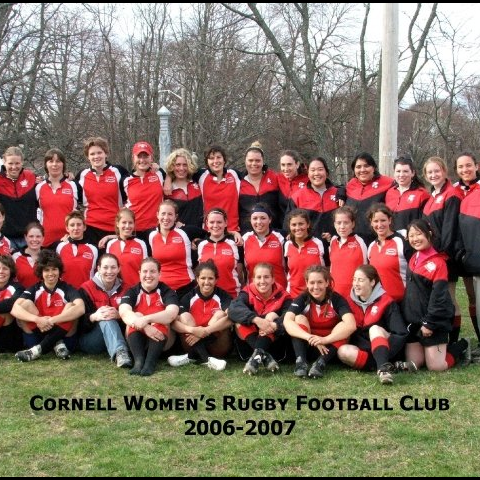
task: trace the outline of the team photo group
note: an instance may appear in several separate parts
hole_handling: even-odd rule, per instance
[[[392,384],[396,373],[414,373],[422,367],[435,372],[480,361],[480,348],[461,336],[461,313],[456,297],[457,282],[463,282],[475,335],[480,339],[477,310],[480,306],[480,252],[475,240],[480,237],[480,175],[474,153],[461,151],[454,160],[454,177],[450,178],[446,160],[431,156],[418,172],[411,157],[399,157],[393,162],[394,179],[379,173],[375,159],[366,151],[355,156],[351,164],[351,180],[339,187],[331,181],[328,162],[318,155],[307,162],[294,150],[284,150],[278,154],[278,169],[268,168],[262,147],[257,141],[246,150],[243,171],[233,169],[225,147],[210,145],[200,159],[182,147],[170,153],[163,170],[156,162],[152,144],[141,140],[132,147],[131,170],[110,162],[108,140],[95,136],[84,141],[85,168],[73,175],[61,149],[47,150],[42,173],[25,169],[23,150],[13,146],[4,151],[0,185],[0,352],[12,352],[20,362],[31,362],[50,352],[63,361],[78,353],[105,355],[132,375],[151,376],[163,360],[167,369],[197,363],[218,371],[226,369],[229,358],[241,358],[245,375],[286,369],[299,378],[323,378],[332,362],[375,373],[381,384]]]

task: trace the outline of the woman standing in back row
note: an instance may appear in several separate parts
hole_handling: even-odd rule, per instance
[[[91,137],[84,142],[84,154],[90,163],[90,167],[83,170],[77,175],[77,181],[83,190],[82,201],[85,210],[84,214],[87,227],[85,237],[88,242],[97,245],[102,238],[107,235],[114,235],[115,217],[118,211],[122,207],[125,196],[123,186],[123,179],[129,174],[123,167],[111,164],[107,161],[110,151],[107,140],[100,137]]]

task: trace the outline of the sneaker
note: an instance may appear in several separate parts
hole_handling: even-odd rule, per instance
[[[39,358],[40,357],[40,353],[36,353],[33,348],[25,350],[21,351],[20,351],[15,354],[15,358],[19,361],[23,362],[27,362],[35,360]]]
[[[394,364],[395,373],[403,372],[410,373],[415,373],[419,370],[418,369],[416,365],[413,361],[396,361]]]
[[[168,364],[173,367],[178,367],[186,365],[192,362],[193,362],[193,360],[189,358],[188,354],[183,354],[185,355],[176,355],[168,357],[167,360]]]
[[[66,360],[70,358],[70,353],[68,349],[63,341],[58,341],[54,347],[54,351],[56,355],[59,359]]]
[[[262,354],[260,350],[261,349],[256,349],[245,365],[243,372],[244,373],[251,375],[256,375],[258,371],[259,367],[262,362]]]
[[[477,358],[480,359],[480,342],[479,344],[476,348],[471,351],[472,360]]]
[[[209,368],[218,371],[223,371],[226,367],[227,363],[226,361],[222,359],[218,359],[214,357],[208,357],[208,361],[204,364]]]
[[[131,368],[133,364],[129,354],[127,350],[123,348],[119,349],[116,353],[116,366],[120,368]]]
[[[294,375],[298,377],[303,378],[307,377],[308,366],[304,359],[303,358],[299,356],[296,360],[294,372]]]
[[[472,362],[472,354],[471,343],[470,338],[464,338],[459,341],[465,340],[464,341],[466,342],[466,346],[464,350],[462,352],[460,358],[460,365],[463,366],[467,366],[471,364]]]
[[[312,365],[307,375],[311,378],[319,378],[323,377],[325,373],[326,365],[324,358],[321,355]]]
[[[394,365],[390,363],[386,363],[381,366],[377,372],[377,374],[379,378],[381,384],[389,385],[393,384],[393,375],[392,373],[394,369]]]
[[[279,365],[277,362],[270,353],[266,352],[265,352],[262,357],[262,362],[266,369],[272,372],[279,370]]]

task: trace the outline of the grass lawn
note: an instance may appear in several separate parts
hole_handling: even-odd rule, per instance
[[[312,381],[293,378],[293,365],[282,365],[280,373],[273,375],[262,370],[256,378],[241,374],[243,363],[232,359],[224,372],[211,371],[200,365],[189,365],[174,370],[163,361],[156,374],[147,378],[132,377],[112,364],[104,357],[74,355],[70,361],[62,362],[49,355],[27,365],[16,362],[12,355],[0,355],[3,374],[0,399],[1,422],[0,427],[0,475],[7,476],[339,476],[479,476],[480,409],[478,405],[480,364],[441,373],[398,374],[394,386],[382,386],[374,373],[359,372],[336,366],[331,368],[324,379]],[[101,406],[118,408],[110,411],[34,411],[29,404],[34,395],[51,398],[101,399]],[[380,408],[389,407],[393,410],[340,410],[336,401],[334,410],[309,410],[307,406],[297,409],[298,397],[310,399],[312,407],[331,405],[327,399],[351,398]],[[198,410],[154,409],[160,399],[198,399]],[[123,396],[149,398],[148,406],[154,410],[127,411]],[[288,400],[282,412],[277,401],[275,410],[254,410],[265,405],[265,399]],[[224,403],[235,396],[235,406],[244,408],[243,402],[251,401],[245,410],[233,410]],[[188,421],[196,422],[194,430],[208,434],[186,435]],[[256,435],[247,435],[249,420],[256,421]],[[473,338],[473,331],[468,318],[463,334]],[[290,434],[286,436],[287,420],[296,422]],[[232,424],[245,428],[229,435]],[[408,411],[401,408],[401,399],[410,396],[403,404],[405,408],[420,408]],[[441,410],[439,398],[447,406],[449,410]],[[227,432],[215,435],[219,426]],[[186,402],[177,401],[177,407],[185,406]]]

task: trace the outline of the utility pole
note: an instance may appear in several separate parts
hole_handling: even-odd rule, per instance
[[[385,175],[393,176],[393,162],[397,155],[398,115],[398,3],[384,3],[382,47],[382,70],[381,93],[380,119],[379,134],[379,168],[381,173]]]

